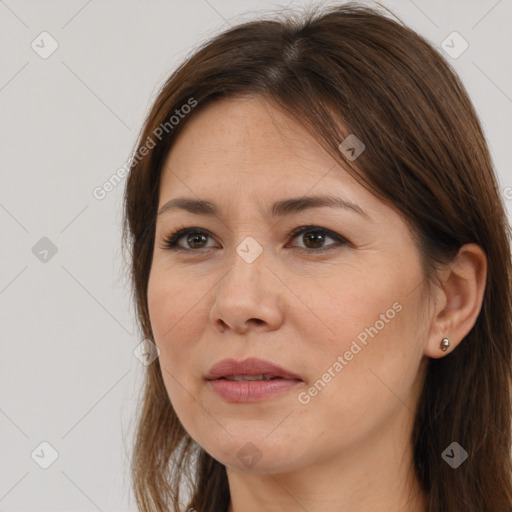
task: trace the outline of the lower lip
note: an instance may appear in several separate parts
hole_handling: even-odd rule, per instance
[[[224,399],[231,402],[256,402],[291,390],[297,386],[302,381],[296,380],[281,379],[254,381],[234,381],[223,379],[218,379],[209,381],[212,389]]]

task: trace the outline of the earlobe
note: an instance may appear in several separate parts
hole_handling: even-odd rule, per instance
[[[456,257],[443,272],[442,285],[438,290],[439,300],[432,314],[428,340],[425,346],[424,355],[433,358],[439,358],[452,352],[459,345],[475,324],[481,309],[485,289],[487,273],[487,259],[485,253],[479,245],[471,243],[462,246]]]

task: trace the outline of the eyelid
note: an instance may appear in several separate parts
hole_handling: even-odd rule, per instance
[[[337,244],[330,244],[321,248],[317,249],[311,249],[299,247],[298,248],[312,253],[317,252],[327,251],[332,246],[349,245],[350,243],[346,238],[333,231],[323,227],[315,225],[304,225],[306,226],[301,226],[293,230],[288,236],[293,239],[306,232],[311,231],[316,231],[323,232],[327,236],[331,238],[337,242]]]
[[[331,247],[337,247],[345,245],[353,246],[348,239],[329,229],[316,225],[303,225],[292,230],[286,237],[294,239],[305,232],[312,231],[322,232],[323,233],[337,242],[317,249],[310,249],[302,247],[291,246],[309,253],[318,253],[330,250]],[[196,227],[184,227],[177,228],[170,234],[164,237],[164,245],[160,247],[165,250],[170,250],[192,252],[199,252],[213,249],[211,247],[205,247],[198,249],[192,249],[179,246],[178,241],[184,236],[188,234],[204,234],[214,240],[215,238],[207,229]]]
[[[191,233],[198,233],[205,234],[212,239],[214,239],[213,235],[207,230],[202,228],[194,227],[182,227],[174,230],[168,235],[164,236],[164,245],[161,247],[166,250],[180,250],[192,252],[197,252],[211,249],[212,248],[193,249],[185,248],[178,245],[178,241],[184,236]]]

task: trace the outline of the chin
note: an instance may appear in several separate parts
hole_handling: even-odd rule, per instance
[[[295,470],[300,466],[299,455],[295,443],[285,444],[277,440],[273,442],[269,439],[263,441],[261,436],[253,437],[246,435],[242,437],[235,437],[227,439],[219,445],[214,446],[210,449],[205,448],[210,455],[222,464],[229,470],[251,474],[274,474],[283,473]]]

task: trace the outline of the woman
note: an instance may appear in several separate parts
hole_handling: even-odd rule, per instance
[[[509,227],[481,126],[462,83],[440,55],[421,36],[375,10],[354,4],[313,11],[302,20],[255,21],[235,27],[209,41],[173,73],[159,94],[142,130],[125,193],[124,242],[129,246],[135,303],[142,336],[157,346],[161,356],[148,366],[131,471],[138,505],[142,511],[190,510],[220,512],[284,511],[500,512],[512,510],[511,457],[511,272]]]

